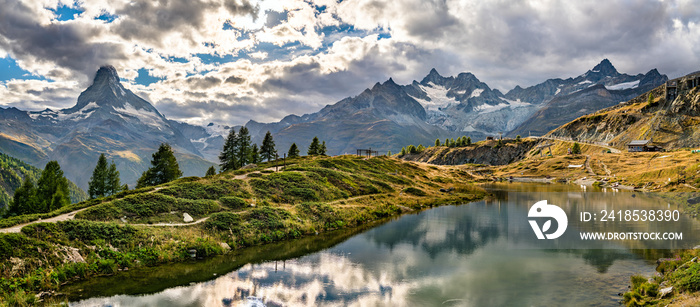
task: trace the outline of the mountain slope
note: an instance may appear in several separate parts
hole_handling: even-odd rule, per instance
[[[70,108],[57,111],[48,109],[36,112],[27,112],[13,108],[0,110],[0,124],[7,128],[0,135],[0,149],[29,162],[36,166],[40,166],[49,160],[57,160],[64,170],[67,178],[75,182],[82,188],[86,188],[93,168],[100,154],[104,152],[109,160],[114,160],[120,173],[123,182],[133,185],[144,170],[149,167],[150,156],[162,142],[167,142],[173,147],[185,175],[202,175],[211,164],[204,159],[194,145],[169,121],[149,103],[122,86],[114,68],[106,65],[98,70],[92,84],[78,98],[76,105]]]
[[[697,127],[700,122],[700,87],[684,87],[675,99],[669,101],[665,97],[665,86],[660,86],[649,92],[654,98],[651,104],[648,103],[648,93],[643,94],[625,103],[608,108],[589,115],[580,117],[550,132],[548,136],[592,142],[606,143],[620,149],[626,149],[626,145],[633,140],[651,140],[656,144],[668,150],[680,148],[700,146],[700,131]],[[673,81],[685,84],[685,80],[700,79],[700,75],[690,75]]]
[[[607,59],[577,78],[564,80],[556,79],[525,89],[511,91],[505,96],[515,98],[528,99],[533,97],[540,97],[550,100],[540,109],[510,132],[508,136],[523,135],[541,135],[580,116],[627,101],[660,85],[667,81],[667,77],[654,69],[645,74],[639,74],[635,76],[619,73]]]
[[[35,183],[41,175],[41,170],[22,161],[0,152],[0,208],[6,208],[9,204],[16,189],[20,187],[24,179],[29,176]],[[88,195],[81,189],[69,180],[68,183],[71,203],[79,202],[87,199]]]

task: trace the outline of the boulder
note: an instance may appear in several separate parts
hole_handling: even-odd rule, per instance
[[[192,217],[187,213],[184,213],[183,216],[183,220],[185,223],[189,223],[194,221]]]
[[[662,298],[671,293],[673,289],[673,287],[671,286],[669,287],[663,288],[659,290],[659,296]]]

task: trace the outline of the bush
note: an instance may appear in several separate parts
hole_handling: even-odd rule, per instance
[[[284,209],[276,208],[266,207],[261,207],[251,210],[249,217],[249,221],[253,227],[263,230],[263,229],[272,230],[280,229],[284,228],[284,220],[292,215]]]
[[[238,197],[232,196],[227,196],[219,198],[219,201],[222,205],[231,209],[241,209],[247,207],[248,205],[246,201]]]
[[[238,233],[239,228],[241,224],[241,218],[239,214],[228,212],[219,212],[211,215],[209,219],[204,224],[205,228],[213,230],[218,230],[223,231],[230,230],[235,233]]]
[[[427,194],[427,193],[420,189],[413,187],[408,187],[403,190],[404,193],[409,194],[416,196],[426,196]]]
[[[694,263],[685,270],[678,270],[674,272],[672,277],[678,280],[677,285],[682,289],[689,291],[696,291],[700,290],[700,264]]]

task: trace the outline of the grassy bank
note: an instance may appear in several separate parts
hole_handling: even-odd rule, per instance
[[[700,153],[694,153],[689,149],[682,149],[666,152],[640,152],[632,153],[624,151],[617,153],[608,152],[607,148],[591,144],[580,143],[582,153],[575,155],[567,154],[567,150],[573,146],[573,141],[547,140],[551,144],[552,156],[549,156],[549,148],[540,149],[536,148],[531,150],[525,159],[503,166],[488,167],[489,176],[493,178],[507,178],[511,177],[550,178],[570,181],[585,178],[610,186],[616,183],[646,191],[665,192],[700,191]]]
[[[285,171],[273,172],[264,164],[252,169],[226,173],[207,178],[185,178],[155,188],[88,203],[77,204],[75,208],[88,208],[76,214],[76,219],[55,223],[36,223],[24,227],[20,233],[0,235],[1,305],[33,304],[37,302],[36,293],[49,293],[60,301],[61,286],[76,280],[89,278],[93,276],[118,274],[122,271],[190,259],[191,250],[199,257],[207,257],[236,249],[319,233],[340,228],[353,227],[401,213],[449,203],[462,203],[485,197],[485,191],[469,183],[472,177],[457,168],[418,165],[384,157],[365,159],[348,156],[335,157],[302,158],[289,161]],[[184,212],[202,222],[184,227],[158,227],[155,223],[181,223]]]

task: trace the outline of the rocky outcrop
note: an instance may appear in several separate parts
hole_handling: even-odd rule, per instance
[[[426,148],[423,152],[416,154],[409,154],[402,157],[403,160],[422,162],[439,165],[457,165],[471,163],[476,164],[499,165],[505,165],[525,158],[529,152],[539,144],[540,140],[526,139],[520,142],[512,140],[502,140],[502,145],[499,146],[497,141],[486,141],[466,147],[456,148],[451,148],[443,146]]]

